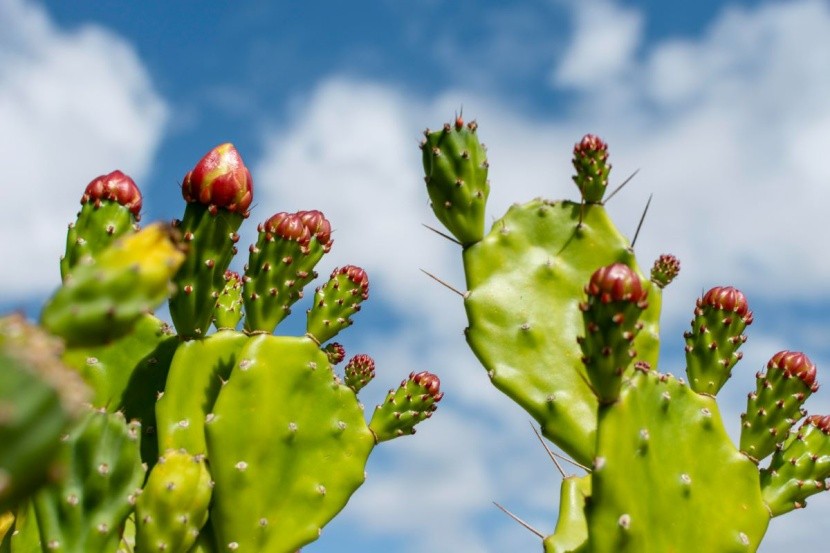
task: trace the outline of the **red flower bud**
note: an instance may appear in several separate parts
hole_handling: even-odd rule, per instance
[[[810,424],[819,429],[825,434],[830,434],[830,415],[812,415],[807,417],[801,427],[803,427]]]
[[[323,247],[326,252],[330,250],[332,242],[331,237],[331,225],[322,212],[314,209],[309,211],[300,211],[297,214],[312,236],[316,237],[319,244]]]
[[[581,141],[575,144],[573,152],[575,157],[583,157],[594,152],[601,152],[604,154],[599,157],[603,160],[607,159],[607,144],[598,136],[591,134],[586,134],[581,140]]]
[[[799,352],[782,351],[775,354],[768,363],[767,369],[779,369],[784,371],[787,375],[797,377],[814,392],[818,390],[818,385],[816,381],[817,366],[804,354]]]
[[[429,395],[433,397],[435,402],[438,402],[443,397],[443,393],[440,392],[440,381],[439,377],[427,371],[423,371],[423,372],[411,374],[409,378],[414,383],[424,387]]]
[[[272,216],[265,222],[261,228],[266,232],[277,236],[285,240],[294,241],[298,242],[303,245],[307,245],[311,238],[311,233],[298,215],[293,213],[280,212]]]
[[[253,194],[253,181],[249,171],[235,147],[228,142],[215,148],[205,155],[185,177],[182,186],[183,197],[188,202],[198,202],[209,206],[214,210],[220,207],[247,217]]]
[[[643,305],[647,297],[647,291],[643,289],[641,280],[631,268],[621,262],[599,268],[594,272],[585,291],[589,295],[596,297],[603,303],[626,301]]]
[[[747,300],[743,293],[734,287],[729,286],[725,287],[715,287],[709,290],[698,302],[699,307],[705,305],[740,315],[744,320],[746,324],[751,324],[753,318],[752,313],[749,309]]]
[[[340,274],[346,274],[351,281],[359,286],[362,291],[363,300],[368,299],[369,282],[367,273],[362,268],[352,265],[348,265],[343,267],[335,269],[331,274],[331,278],[333,278]]]
[[[132,178],[126,175],[118,169],[106,175],[102,175],[92,180],[87,186],[81,200],[82,204],[93,202],[96,207],[100,206],[101,200],[107,200],[114,201],[128,208],[138,221],[140,217],[140,212],[142,205],[142,195]]]

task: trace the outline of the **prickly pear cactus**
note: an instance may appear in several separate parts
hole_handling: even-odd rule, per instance
[[[0,551],[114,553],[118,551],[182,553],[225,551],[292,553],[314,540],[364,481],[367,458],[377,444],[413,432],[416,424],[431,416],[441,396],[439,378],[427,372],[413,374],[376,409],[369,424],[356,394],[374,377],[374,361],[365,353],[354,357],[340,376],[333,367],[345,359],[345,349],[331,339],[348,327],[370,293],[367,272],[352,264],[333,269],[328,280],[317,287],[306,317],[306,333],[296,337],[272,335],[317,275],[315,267],[332,248],[331,224],[319,210],[275,214],[262,223],[243,275],[227,270],[236,250],[237,230],[248,215],[253,196],[253,180],[236,148],[226,143],[208,153],[185,177],[181,191],[187,204],[183,218],[170,226],[155,223],[141,230],[137,224],[143,199],[133,180],[118,171],[96,178],[86,187],[77,221],[71,225],[61,266],[63,283],[41,312],[41,327],[65,342],[58,348],[45,333],[14,318],[0,320]],[[152,314],[152,309],[168,298],[174,329]]]
[[[824,489],[828,475],[827,449],[830,445],[830,417],[809,416],[796,432],[790,429],[804,416],[803,401],[817,389],[815,366],[801,353],[781,352],[772,357],[765,373],[758,373],[757,390],[749,395],[739,447],[730,442],[715,397],[739,360],[752,314],[742,293],[731,287],[715,287],[698,299],[690,332],[685,333],[687,381],[658,371],[659,321],[662,291],[679,273],[679,262],[670,254],[659,257],[647,277],[639,268],[630,242],[615,228],[603,205],[610,169],[607,143],[589,134],[574,146],[574,181],[581,194],[580,202],[537,200],[513,206],[484,233],[483,201],[459,201],[466,179],[452,175],[436,178],[436,167],[469,169],[475,159],[478,181],[485,177],[489,165],[477,140],[478,124],[458,120],[435,132],[427,131],[421,146],[428,191],[435,214],[461,246],[467,286],[463,299],[469,322],[465,337],[494,384],[532,415],[546,436],[588,470],[586,476],[563,479],[559,523],[542,544],[546,553],[677,552],[755,552],[772,517],[805,505],[805,498]],[[772,453],[766,468],[758,465]]]

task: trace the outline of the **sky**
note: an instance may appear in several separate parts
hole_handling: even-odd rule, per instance
[[[317,542],[303,549],[311,553],[365,551],[488,553],[541,550],[537,539],[492,506],[496,500],[547,534],[555,527],[560,478],[531,431],[527,415],[493,388],[463,340],[465,317],[460,299],[422,274],[422,267],[461,288],[464,282],[458,249],[422,227],[436,224],[427,202],[417,145],[424,127],[436,128],[462,109],[488,146],[492,187],[487,219],[496,220],[512,203],[538,197],[575,199],[569,159],[573,144],[585,133],[597,133],[609,142],[613,185],[639,169],[636,179],[607,206],[622,232],[631,237],[649,195],[654,199],[635,248],[643,266],[667,251],[681,258],[682,274],[664,294],[662,371],[682,373],[682,336],[699,293],[715,285],[735,285],[746,293],[755,314],[742,360],[719,399],[733,437],[755,373],[779,349],[804,350],[821,369],[830,365],[830,256],[826,252],[830,170],[823,153],[830,140],[830,4],[820,0],[679,2],[590,0],[291,2],[146,1],[121,3],[0,0],[0,160],[5,171],[0,188],[0,312],[21,309],[33,317],[59,281],[57,260],[84,186],[96,176],[119,168],[132,176],[145,194],[142,222],[175,219],[184,209],[177,184],[202,155],[221,142],[235,143],[255,180],[254,208],[241,242],[253,242],[255,223],[279,211],[320,208],[333,223],[335,245],[319,272],[348,263],[362,265],[371,276],[371,298],[342,339],[349,352],[367,351],[377,359],[378,377],[360,396],[370,407],[411,370],[429,370],[440,375],[445,396],[436,415],[414,436],[378,446],[367,467],[368,481]],[[830,496],[814,496],[808,509],[773,520],[761,552],[825,552]],[[806,405],[814,413],[830,413],[830,392],[820,390]]]

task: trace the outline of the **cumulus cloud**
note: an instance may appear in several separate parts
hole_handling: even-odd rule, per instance
[[[0,257],[8,261],[0,266],[0,281],[9,297],[25,297],[45,293],[59,282],[57,260],[63,250],[63,234],[67,223],[73,219],[84,186],[95,176],[120,168],[132,176],[140,186],[161,136],[167,114],[165,103],[154,91],[148,75],[132,46],[116,35],[100,27],[90,26],[71,31],[59,29],[40,6],[20,0],[0,0],[0,118],[3,122],[0,146],[5,161],[0,208]]]
[[[498,534],[490,518],[482,525],[481,502],[508,496],[516,509],[549,531],[556,493],[552,488],[543,501],[505,476],[504,456],[516,463],[511,473],[548,474],[532,460],[538,452],[523,413],[490,389],[480,367],[463,350],[459,299],[418,272],[423,266],[464,289],[457,248],[421,228],[422,221],[433,224],[421,178],[419,151],[414,148],[422,127],[444,123],[460,105],[480,121],[480,134],[489,147],[492,187],[489,218],[499,217],[511,202],[536,197],[576,197],[569,164],[570,149],[584,132],[598,132],[610,142],[616,184],[638,167],[641,174],[608,206],[623,232],[631,236],[650,192],[655,199],[636,248],[644,264],[669,250],[684,262],[681,277],[666,293],[667,328],[686,326],[696,295],[709,286],[731,283],[760,298],[775,293],[777,301],[803,300],[809,294],[827,299],[830,258],[815,249],[823,241],[830,171],[820,160],[830,133],[830,78],[825,70],[830,60],[830,8],[819,0],[802,0],[747,8],[728,8],[698,37],[642,44],[643,14],[612,2],[574,2],[574,35],[554,71],[553,86],[580,89],[580,99],[568,113],[546,120],[530,116],[473,90],[453,90],[425,102],[389,85],[337,78],[324,82],[300,103],[292,123],[266,136],[263,159],[256,169],[260,207],[267,211],[321,207],[334,222],[337,259],[366,265],[376,285],[373,292],[403,323],[375,334],[382,355],[393,365],[435,364],[451,390],[435,419],[423,428],[424,439],[389,445],[389,470],[415,470],[423,493],[409,496],[384,470],[373,475],[344,515],[349,520],[359,513],[408,511],[419,513],[418,529],[434,524],[460,551],[501,551],[525,531]],[[790,516],[807,522],[799,535],[786,538],[806,550],[822,548],[817,520],[824,497],[815,508]],[[786,343],[763,334],[745,349],[753,371]],[[765,552],[781,546],[787,522],[774,521]],[[743,407],[745,389],[726,394],[726,410],[736,416]],[[462,537],[480,535],[484,526],[494,535],[490,544]],[[410,530],[384,518],[385,523],[406,536]],[[753,385],[742,376],[741,388]]]

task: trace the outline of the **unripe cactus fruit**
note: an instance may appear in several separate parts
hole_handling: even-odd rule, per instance
[[[608,177],[611,167],[607,162],[608,156],[607,145],[602,139],[595,135],[587,134],[574,146],[572,162],[576,172],[573,179],[580,191],[584,202],[589,203],[601,203],[608,184]]]
[[[425,131],[425,139],[420,145],[427,189],[434,213],[460,243],[466,246],[482,239],[484,232],[484,209],[489,194],[488,165],[485,147],[478,141],[477,124],[473,121],[466,124],[459,115],[453,125],[446,123],[441,130],[435,132]]]
[[[830,476],[830,415],[810,415],[803,423],[795,435],[786,441],[783,447],[776,450],[771,459],[769,467],[761,471],[761,485],[763,497],[774,517],[806,505],[806,498],[827,488],[827,480]]]
[[[368,298],[369,290],[369,283],[368,276],[362,268],[350,265],[333,270],[328,282],[316,290],[312,306],[307,313],[307,334],[311,336],[319,343],[324,343],[332,338],[343,329],[352,324],[351,315],[360,310],[360,304]]]
[[[119,238],[138,229],[136,223],[140,218],[140,210],[142,206],[142,195],[132,178],[117,170],[105,175],[99,176],[88,184],[81,199],[82,208],[75,221],[68,228],[65,254],[61,259],[61,277],[65,280],[73,268],[84,261],[89,262],[110,246]]]
[[[176,290],[170,301],[170,313],[178,333],[186,340],[204,336],[213,318],[216,300],[225,286],[224,275],[236,250],[235,244],[239,238],[236,232],[247,214],[253,197],[253,181],[236,148],[229,144],[223,144],[210,151],[185,177],[182,187],[183,198],[188,202],[183,219],[174,223],[179,229],[188,248],[187,258],[174,279]]]
[[[239,153],[232,144],[226,143],[216,147],[205,155],[195,167],[186,175],[182,184],[182,195],[188,203],[197,202],[210,207],[215,212],[218,207],[234,213],[238,213],[246,217],[253,197],[253,180]]]
[[[697,300],[692,323],[692,330],[685,333],[687,370],[690,386],[699,393],[715,395],[730,376],[732,367],[742,358],[742,353],[737,351],[746,340],[746,336],[742,334],[745,328],[752,323],[753,317],[744,294],[735,288],[729,287],[714,287]]]
[[[377,442],[381,442],[407,434],[414,434],[416,424],[430,417],[437,407],[437,403],[442,399],[443,394],[440,390],[440,381],[438,377],[430,372],[410,373],[408,379],[401,382],[398,390],[390,390],[384,402],[376,408],[369,426],[374,434]]]
[[[331,342],[324,347],[323,350],[328,357],[330,364],[334,366],[342,362],[345,358],[346,353],[344,348],[341,343],[335,342]]]
[[[756,391],[748,395],[746,412],[742,414],[742,428],[739,448],[758,462],[773,452],[777,446],[785,441],[792,426],[807,413],[802,407],[808,397],[819,388],[816,382],[816,367],[805,354],[799,352],[781,351],[772,357],[768,363],[766,373],[759,372],[756,376],[757,384]]]

